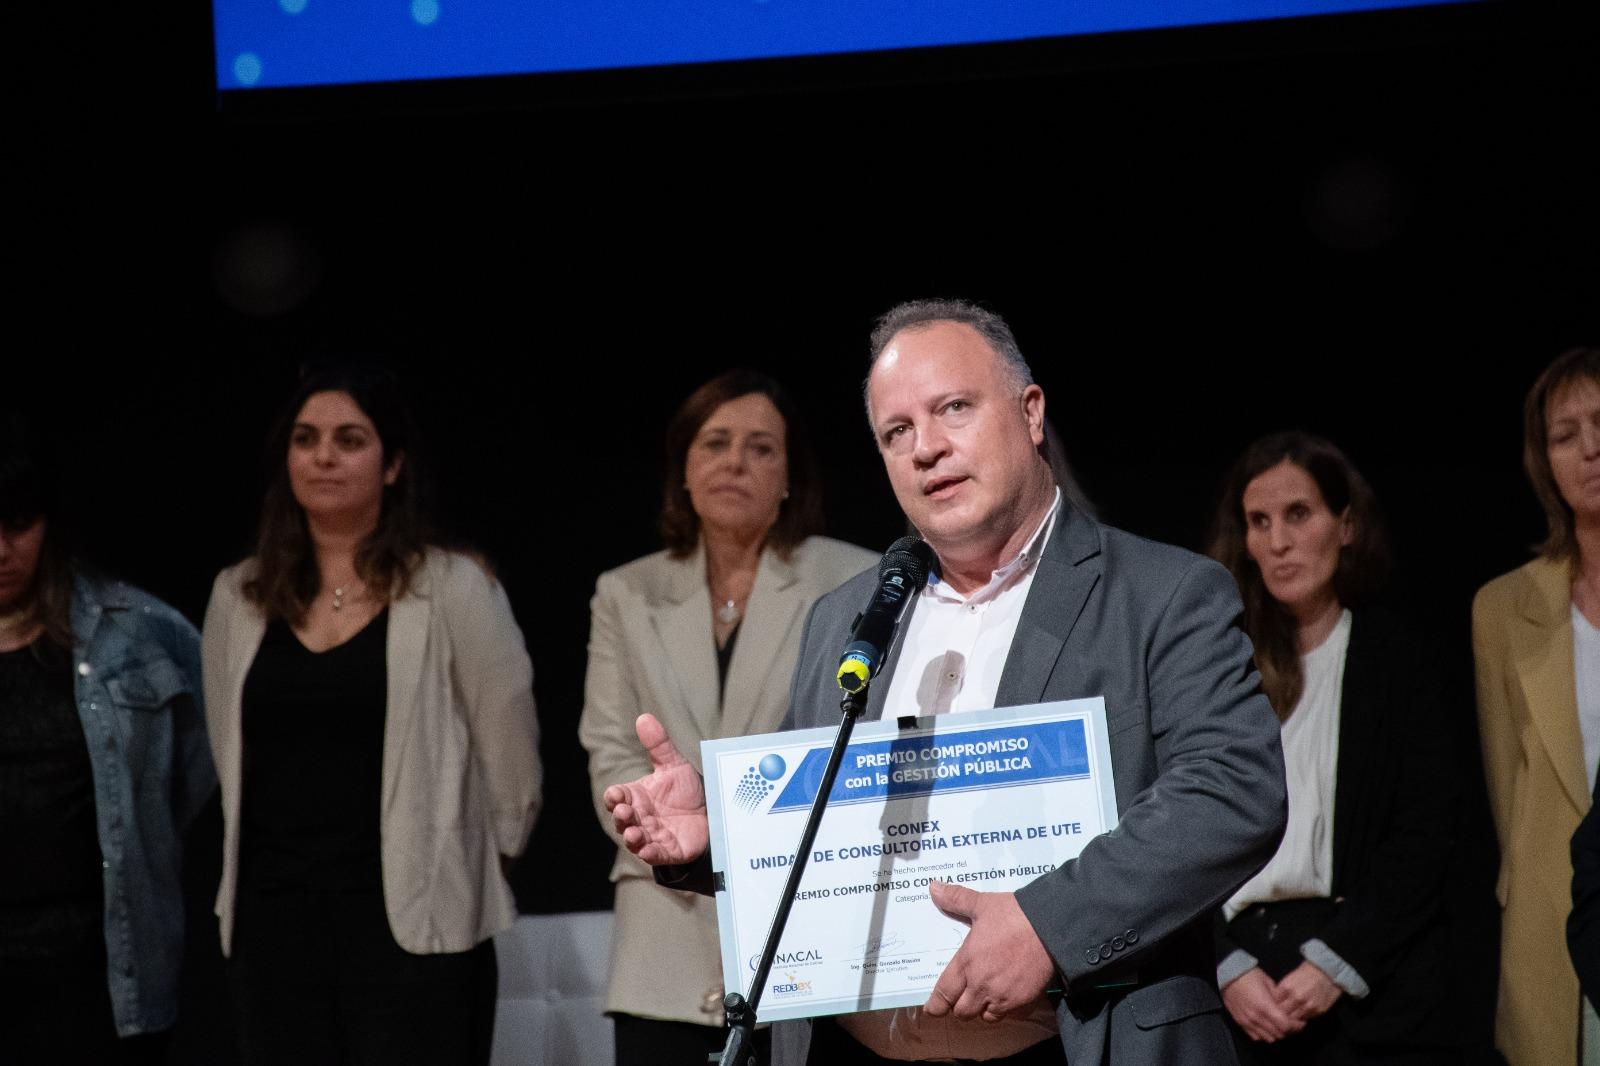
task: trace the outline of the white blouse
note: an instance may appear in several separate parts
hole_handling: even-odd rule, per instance
[[[1571,609],[1574,640],[1575,682],[1578,715],[1583,745],[1588,784],[1592,792],[1596,781],[1597,766],[1600,762],[1600,629],[1596,629],[1574,603]]]
[[[1323,898],[1331,895],[1333,823],[1342,685],[1352,617],[1346,608],[1326,641],[1303,657],[1305,688],[1294,710],[1282,726],[1282,743],[1288,789],[1288,816],[1285,835],[1274,857],[1227,902],[1224,913],[1229,920],[1253,903],[1306,898]]]

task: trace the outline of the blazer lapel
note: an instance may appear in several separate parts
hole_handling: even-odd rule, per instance
[[[697,740],[713,736],[718,709],[717,665],[708,596],[703,578],[704,566],[702,551],[698,547],[694,554],[676,565],[665,599],[651,610],[651,622],[665,653],[666,674],[673,679],[684,718],[698,730]],[[679,747],[692,764],[699,768],[698,744],[679,743]]]
[[[212,739],[218,750],[217,768],[219,776],[229,780],[230,787],[223,789],[226,817],[237,826],[240,810],[242,763],[242,696],[245,680],[262,643],[268,623],[263,613],[247,600],[237,586],[229,587],[232,599],[226,615],[226,662],[224,706],[233,713],[225,715],[208,714],[208,725],[216,734]]]
[[[805,603],[805,593],[792,566],[767,549],[762,555],[745,616],[740,626],[722,701],[718,728],[708,736],[739,736],[747,733],[759,710],[772,701],[771,694],[763,701],[762,693],[781,693],[781,699],[787,699],[790,679],[771,676],[775,663],[786,644]]]
[[[1341,683],[1337,737],[1332,855],[1333,887],[1336,893],[1343,888],[1342,875],[1360,865],[1350,859],[1367,841],[1361,836],[1367,825],[1367,815],[1380,763],[1372,755],[1381,749],[1382,711],[1391,704],[1384,699],[1382,670],[1375,658],[1388,641],[1393,622],[1372,611],[1354,611]]]
[[[1566,565],[1548,562],[1534,571],[1535,586],[1524,599],[1511,631],[1513,655],[1526,706],[1565,791],[1577,812],[1587,811],[1590,801],[1581,731],[1578,723],[1570,600],[1570,576]]]
[[[1101,574],[1100,543],[1096,524],[1063,500],[1056,524],[1040,558],[997,689],[996,707],[1024,705],[1041,702],[1062,650]]]
[[[237,599],[227,621],[227,657],[228,673],[227,678],[229,706],[242,709],[242,691],[248,673],[260,648],[268,624],[264,614],[246,599],[242,593],[236,593]]]
[[[418,572],[408,593],[390,604],[386,642],[387,666],[387,689],[383,765],[383,811],[394,809],[395,794],[400,779],[399,762],[406,739],[410,733],[426,657],[432,605],[430,564],[426,563]]]

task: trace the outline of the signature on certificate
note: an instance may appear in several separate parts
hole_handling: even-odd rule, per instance
[[[868,940],[858,947],[864,958],[876,956],[899,947],[903,942],[903,936],[896,934],[892,934]]]

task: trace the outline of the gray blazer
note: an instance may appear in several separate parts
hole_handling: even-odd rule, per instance
[[[1250,642],[1238,626],[1241,604],[1231,576],[1212,560],[1115,530],[1065,506],[1042,556],[999,685],[996,705],[1005,706],[1104,695],[1119,811],[1118,827],[1088,844],[1080,857],[1017,891],[1018,900],[1060,970],[1067,992],[1056,1013],[1070,1066],[1234,1063],[1235,1055],[1215,985],[1210,912],[1271,858],[1284,831],[1286,794],[1278,723],[1259,687]],[[868,572],[820,599],[807,622],[786,727],[805,728],[837,723],[840,695],[832,677],[849,628],[871,593],[876,576]],[[774,1063],[804,1064],[811,1031],[808,1023],[774,1026]],[[880,717],[898,654],[896,646],[870,694],[867,718]]]

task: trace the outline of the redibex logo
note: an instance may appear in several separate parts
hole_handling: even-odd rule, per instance
[[[809,994],[813,983],[809,981],[798,981],[794,973],[785,973],[786,980],[772,984],[772,993],[776,996],[788,996]]]

